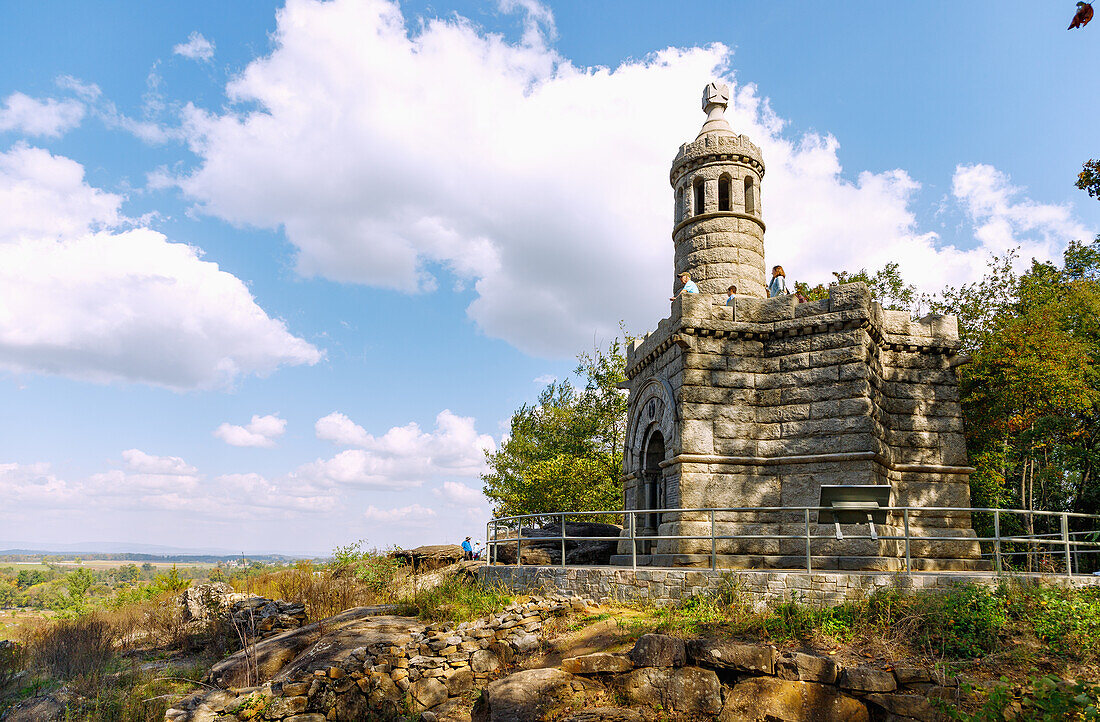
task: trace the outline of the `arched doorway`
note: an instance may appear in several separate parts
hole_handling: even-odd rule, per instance
[[[654,510],[664,509],[666,505],[666,488],[663,471],[659,464],[665,459],[665,446],[663,434],[658,430],[654,430],[647,439],[644,452],[642,473],[644,494],[642,508]],[[652,536],[658,534],[662,514],[658,511],[644,515],[643,527],[641,531],[641,536]],[[651,553],[656,544],[656,540],[643,543],[643,553]]]

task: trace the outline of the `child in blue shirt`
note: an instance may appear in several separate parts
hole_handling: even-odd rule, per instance
[[[674,296],[669,299],[674,300],[683,294],[695,294],[699,293],[698,286],[692,281],[688,272],[679,273],[679,279],[683,285],[680,291]]]

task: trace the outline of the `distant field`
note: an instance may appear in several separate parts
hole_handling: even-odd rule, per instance
[[[78,566],[97,570],[118,568],[130,564],[134,564],[140,567],[146,563],[150,563],[159,570],[171,568],[173,565],[180,569],[187,568],[214,568],[213,564],[206,562],[152,562],[120,560],[86,560],[78,565],[72,560],[64,560],[53,563],[57,566],[74,568]],[[8,568],[16,571],[23,570],[45,570],[48,566],[39,562],[0,562],[0,568]]]

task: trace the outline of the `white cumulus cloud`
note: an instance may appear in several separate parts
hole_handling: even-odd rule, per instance
[[[193,246],[169,241],[161,232],[134,226],[119,211],[124,198],[87,185],[78,162],[19,144],[0,156],[0,368],[21,372],[51,373],[100,382],[120,381],[141,382],[178,389],[215,387],[230,384],[243,375],[269,373],[282,364],[315,364],[323,357],[319,349],[288,332],[285,322],[269,317],[256,303],[244,282],[202,258],[202,252]]]
[[[0,109],[0,132],[13,131],[29,136],[57,137],[80,124],[85,112],[85,106],[80,102],[69,99],[60,101],[50,98],[42,100],[30,97],[20,92],[15,92],[7,97]]]
[[[363,515],[367,520],[392,524],[396,523],[417,524],[427,523],[437,516],[433,509],[414,504],[408,506],[389,509],[379,509],[372,505],[368,506]]]
[[[477,291],[467,312],[485,332],[533,353],[570,356],[597,336],[613,338],[619,318],[642,330],[666,314],[672,279],[672,192],[667,183],[669,164],[680,143],[693,139],[704,118],[698,107],[699,91],[708,80],[724,78],[734,85],[730,124],[762,147],[767,170],[762,191],[769,263],[782,263],[793,278],[827,282],[832,270],[875,268],[895,260],[924,289],[973,279],[992,249],[981,234],[960,250],[919,225],[911,207],[922,185],[903,169],[844,173],[839,140],[827,134],[790,135],[754,85],[735,82],[732,52],[724,45],[661,50],[612,68],[579,68],[551,46],[552,17],[542,4],[511,2],[504,6],[523,13],[523,36],[513,43],[460,17],[413,22],[387,0],[295,0],[279,13],[273,52],[254,61],[226,87],[234,106],[216,111],[191,110],[184,122],[201,163],[178,182],[209,213],[233,222],[286,230],[300,274],[403,290],[433,291],[441,266]],[[1069,241],[1060,229],[1055,243]]]
[[[246,425],[232,425],[227,422],[222,424],[213,432],[216,437],[233,446],[246,447],[264,447],[269,448],[275,446],[275,439],[285,432],[287,421],[275,415],[253,415],[250,422]]]
[[[342,484],[377,489],[399,489],[419,486],[428,481],[446,476],[475,477],[485,468],[484,453],[495,449],[495,442],[490,435],[477,433],[475,418],[461,417],[446,409],[437,414],[434,430],[425,432],[415,423],[390,428],[381,436],[374,436],[339,411],[317,420],[316,429],[318,438],[334,441],[338,444],[359,447],[342,451],[330,459],[321,459],[302,466],[294,473],[302,478],[322,483]]]
[[[201,33],[195,31],[190,34],[186,43],[177,44],[173,48],[173,53],[194,60],[205,61],[209,61],[213,58],[215,50],[215,46],[213,42],[204,37]]]

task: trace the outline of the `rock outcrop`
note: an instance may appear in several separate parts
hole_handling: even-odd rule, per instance
[[[402,562],[414,572],[428,572],[452,565],[463,560],[464,556],[463,550],[460,545],[449,544],[445,545],[429,545],[407,550],[397,550],[390,552],[389,556]]]
[[[565,541],[566,562],[570,564],[608,564],[618,545],[617,538],[623,529],[619,525],[588,522],[566,522],[565,535],[572,537],[610,537],[610,539],[574,539]],[[526,527],[522,529],[522,555],[524,564],[541,565],[556,565],[561,563],[561,524],[550,524],[540,527]],[[506,564],[516,564],[516,543],[498,545],[496,561]]]
[[[195,693],[167,713],[168,722],[253,721],[311,722],[400,718],[411,713],[426,722],[476,722],[566,720],[581,722],[652,722],[658,709],[675,719],[811,722],[888,720],[932,722],[940,717],[931,699],[956,697],[957,685],[941,672],[913,667],[840,666],[832,657],[801,651],[781,652],[773,646],[714,639],[683,639],[663,634],[643,634],[627,654],[596,652],[563,659],[558,667],[508,670],[540,647],[544,624],[549,617],[572,611],[589,613],[591,601],[552,596],[512,604],[499,614],[462,624],[427,624],[415,618],[396,616],[387,608],[361,608],[267,638],[215,666],[207,681],[226,688]],[[472,711],[468,700],[478,695]]]

